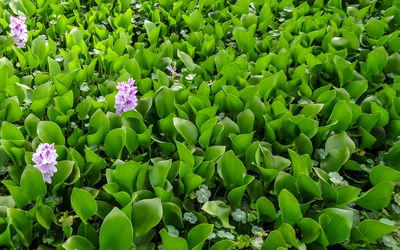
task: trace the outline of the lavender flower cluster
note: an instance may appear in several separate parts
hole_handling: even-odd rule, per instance
[[[54,143],[52,144],[45,143],[41,143],[38,147],[36,151],[32,156],[32,159],[36,164],[33,166],[40,170],[43,176],[44,181],[51,184],[53,175],[57,172],[57,168],[54,166],[58,165],[56,160],[58,156],[55,149],[54,148]]]
[[[179,81],[182,76],[183,78],[183,74],[177,73],[176,71],[176,67],[168,66],[167,65],[167,70],[171,72],[172,74],[172,76],[168,76],[169,79],[174,79],[175,82],[178,82]]]
[[[120,114],[126,111],[132,110],[136,108],[138,99],[137,99],[136,95],[137,91],[137,87],[133,86],[135,81],[131,78],[129,78],[128,82],[119,82],[117,86],[118,92],[115,97],[115,104],[116,114]]]
[[[10,27],[11,31],[10,35],[15,38],[14,39],[15,43],[18,48],[25,48],[26,43],[28,40],[28,36],[27,27],[25,23],[26,19],[25,17],[15,17],[11,16],[10,19]]]

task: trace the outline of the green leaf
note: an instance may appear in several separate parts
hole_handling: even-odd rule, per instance
[[[282,221],[291,225],[292,225],[298,221],[303,217],[301,212],[300,205],[295,196],[294,196],[286,189],[284,189],[280,191],[278,198],[279,207],[281,211],[282,217]]]
[[[254,176],[248,175],[244,177],[244,185],[234,188],[230,191],[229,192],[227,197],[228,201],[235,205],[240,206],[240,205],[242,201],[243,197],[248,185],[252,183],[255,178]]]
[[[126,127],[125,130],[125,136],[126,134],[125,142],[125,146],[129,152],[131,154],[135,152],[139,146],[139,139],[137,134],[133,129]]]
[[[76,107],[76,111],[80,120],[84,120],[85,118],[88,114],[91,108],[91,104],[90,101],[86,100],[79,103]]]
[[[328,124],[335,124],[330,128],[334,131],[338,133],[347,130],[350,125],[352,121],[352,112],[346,101],[342,100],[338,102],[337,102],[334,107],[328,122]]]
[[[319,237],[321,232],[321,228],[319,224],[317,222],[310,218],[304,218],[297,222],[297,224],[301,230],[302,238],[302,242],[306,243],[306,244],[310,243],[314,241]]]
[[[311,200],[316,198],[322,200],[322,197],[321,192],[317,183],[307,175],[302,173],[297,177],[297,185],[300,195],[303,199],[305,201],[311,201]]]
[[[42,142],[43,142],[50,143],[48,144],[54,143],[57,145],[64,145],[65,143],[65,139],[61,129],[57,124],[51,121],[40,121],[38,124],[37,128],[37,132],[38,136]]]
[[[21,3],[27,15],[30,17],[35,14],[36,10],[36,8],[34,4],[33,5],[32,1],[26,0],[21,0]]]
[[[104,139],[108,133],[110,129],[110,123],[108,119],[104,113],[101,109],[97,109],[91,117],[89,121],[89,134],[87,137],[87,141],[89,145],[93,145],[94,144],[99,145]]]
[[[209,214],[209,215],[214,216],[220,219],[224,227],[228,228],[232,228],[232,227],[229,223],[229,216],[231,212],[231,207],[223,202],[221,201],[208,201],[203,205],[201,209]]]
[[[73,188],[73,190],[71,196],[71,203],[72,207],[77,214],[82,220],[82,221],[86,223],[88,219],[92,216],[96,214],[98,208],[94,197],[87,191],[83,189],[79,188]]]
[[[0,85],[0,90],[4,91],[4,90],[7,86],[8,74],[10,73],[11,76],[13,68],[12,63],[11,66],[11,70],[6,66],[4,66],[0,64],[0,76],[1,76],[3,80],[1,84]]]
[[[23,135],[16,126],[12,124],[7,122],[3,122],[1,128],[1,139],[6,140],[23,140],[25,139]]]
[[[39,123],[40,119],[36,117],[33,113],[31,113],[26,117],[24,122],[24,126],[31,138],[35,138],[37,135],[37,127]]]
[[[55,25],[55,30],[58,34],[63,35],[65,35],[67,29],[68,19],[63,15],[61,15],[57,20],[56,27]]]
[[[198,225],[197,225],[189,231],[187,238],[187,240],[189,244],[190,249],[196,250],[200,250],[203,249],[203,246],[208,237],[212,232],[213,228],[213,224],[200,224]]]
[[[189,250],[188,244],[187,244],[186,240],[180,237],[176,237],[171,235],[164,229],[163,228],[160,232],[160,235],[162,239],[163,246],[167,249],[185,250]]]
[[[0,233],[0,244],[3,245],[9,245],[13,244],[11,242],[10,227],[8,226],[7,225],[8,222],[4,219],[2,219],[1,221],[0,219],[0,224],[3,228],[3,229]]]
[[[288,149],[289,155],[292,162],[292,166],[291,170],[293,174],[293,177],[297,178],[299,174],[304,174],[308,176],[309,169],[308,168],[307,164],[298,153],[290,149]]]
[[[218,159],[225,151],[226,146],[211,146],[207,148],[204,154],[204,160],[207,161],[214,161]]]
[[[345,186],[341,186],[336,189],[338,196],[338,198],[336,202],[336,207],[340,208],[345,206],[354,201],[358,198],[359,192],[360,194],[361,189],[348,185],[343,185]]]
[[[197,31],[201,30],[200,29],[204,24],[204,19],[202,13],[197,9],[196,9],[188,16],[184,14],[183,13],[182,17],[192,32]]]
[[[347,240],[350,236],[353,220],[353,212],[349,210],[345,210],[336,208],[328,208],[323,210],[319,218],[319,222],[329,242],[329,245],[333,245]]]
[[[10,97],[5,100],[1,103],[0,110],[0,118],[9,122],[15,122],[20,120],[23,114],[23,113],[20,107],[19,108],[19,103],[17,97]]]
[[[186,142],[190,145],[194,144],[196,141],[198,137],[198,132],[196,126],[191,122],[187,120],[176,117],[174,118],[173,119],[173,123],[178,132],[180,133]]]
[[[164,202],[162,203],[163,213],[162,220],[165,225],[172,225],[179,229],[181,229],[184,227],[182,219],[182,212],[180,208],[175,204],[171,202]]]
[[[61,96],[58,96],[54,98],[56,109],[62,113],[65,114],[73,107],[74,96],[72,90],[68,91],[68,92]]]
[[[373,242],[378,239],[388,234],[397,229],[399,229],[399,227],[394,226],[386,224],[376,220],[370,219],[363,220],[357,227],[357,229],[367,238],[369,242]]]
[[[304,134],[302,133],[296,138],[295,143],[299,154],[312,154],[313,150],[313,145],[310,139]]]
[[[336,69],[337,74],[339,79],[340,85],[341,86],[343,86],[348,83],[352,81],[353,77],[353,70],[354,66],[352,65],[346,60],[339,56],[335,56],[334,58],[334,62]],[[346,117],[345,123],[343,124],[346,124],[348,118]]]
[[[70,33],[66,35],[66,44],[69,49],[73,46],[75,45],[79,45],[80,43],[83,39],[83,35],[81,30],[77,28],[73,28],[70,32]]]
[[[166,117],[175,111],[175,99],[174,92],[170,89],[164,87],[158,92],[155,98],[155,105],[157,113],[157,114],[160,118],[164,118]]]
[[[291,175],[283,171],[277,172],[276,170],[272,170],[271,173],[267,173],[270,175],[274,175],[271,177],[275,176],[274,179],[276,178],[275,182],[274,183],[274,191],[276,194],[280,194],[281,190],[286,189],[297,196],[298,193],[296,183],[296,179]],[[261,169],[263,168],[258,168]]]
[[[55,217],[53,210],[49,206],[43,205],[41,206],[39,206],[36,211],[36,218],[40,224],[41,225],[48,230],[49,230],[52,223]]]
[[[236,243],[230,240],[221,240],[217,242],[209,249],[212,250],[229,250],[236,246]]]
[[[253,112],[249,109],[247,109],[238,114],[237,119],[237,123],[240,129],[240,133],[251,133],[253,130],[254,122],[255,118]]]
[[[245,168],[243,163],[238,159],[231,149],[230,151],[226,152],[221,158],[218,163],[217,170],[219,175],[223,180],[225,186],[229,189],[236,188],[234,187],[242,186],[244,183],[244,178],[246,175],[246,168]]]
[[[67,250],[73,250],[78,249],[87,250],[91,250],[92,248],[92,244],[85,238],[84,237],[75,235],[76,236],[72,236],[65,241],[62,246],[64,248]]]
[[[151,199],[144,199],[137,202],[133,205],[132,210],[132,222],[135,234],[136,237],[140,237],[145,235],[154,227],[159,223],[162,217],[162,212],[163,212],[160,198],[155,198]]]
[[[369,175],[369,178],[371,182],[374,186],[384,181],[391,181],[396,182],[400,180],[400,172],[392,168],[386,166],[380,165],[373,167]]]
[[[286,223],[283,223],[278,229],[281,234],[285,240],[286,242],[294,247],[298,248],[297,240],[296,237],[296,233],[292,226]]]
[[[104,149],[107,155],[114,158],[120,158],[121,154],[122,154],[122,150],[125,144],[126,135],[125,134],[125,130],[122,128],[118,128],[111,130],[107,135],[104,144]]]
[[[158,40],[160,31],[161,29],[161,25],[160,25],[156,27],[155,24],[146,20],[145,19],[144,26],[145,26],[148,37],[150,44],[156,44]]]
[[[361,72],[367,74],[368,76],[372,76],[380,74],[387,63],[388,57],[387,53],[384,47],[380,47],[376,48],[368,54],[367,59],[365,65],[361,65]],[[362,72],[365,71],[367,72]]]
[[[48,57],[48,63],[50,76],[56,76],[61,73],[61,69],[59,65],[55,60],[50,57]]]
[[[273,221],[277,218],[277,214],[274,206],[272,202],[268,200],[265,196],[261,196],[256,202],[256,208],[258,220],[258,223],[263,222],[269,222]]]
[[[230,138],[232,142],[232,146],[235,153],[239,155],[244,154],[252,142],[254,132],[253,132],[249,134],[243,134],[237,135],[233,134],[229,135],[229,139]]]
[[[384,33],[384,26],[381,20],[377,20],[376,18],[371,18],[367,23],[365,26],[368,34],[371,38],[375,39],[379,39]]]
[[[130,249],[133,242],[133,232],[132,223],[124,213],[115,206],[111,211],[105,218],[100,229],[99,237],[100,247],[101,250],[112,249],[117,249],[126,250]]]
[[[400,161],[397,159],[400,159],[400,141],[398,142],[396,142],[388,151],[385,155],[384,158],[385,163],[390,164],[388,165],[398,170],[400,170]]]
[[[21,242],[27,248],[29,247],[32,240],[32,220],[28,218],[27,213],[27,212],[20,209],[9,208],[8,210],[7,208],[7,217],[8,221],[13,227],[21,240]]]
[[[39,59],[39,60],[41,64],[43,59],[44,60],[47,56],[47,54],[45,42],[45,36],[41,35],[40,35],[32,41],[32,51]]]
[[[196,174],[192,173],[185,173],[183,177],[183,182],[185,189],[186,194],[190,194],[193,190],[200,186],[204,181],[204,179],[200,176]]]
[[[8,180],[4,180],[3,183],[6,186],[14,200],[17,206],[17,207],[21,208],[25,206],[39,197],[45,196],[47,192],[46,185],[44,182],[42,174],[37,168],[27,165],[22,173],[20,182],[21,186],[20,187],[16,186],[13,182]]]
[[[57,171],[53,176],[52,178],[53,192],[63,183],[70,175],[73,171],[74,170],[75,162],[74,161],[70,161],[64,160],[66,161],[59,161],[57,165],[56,164],[57,170]]]
[[[94,171],[104,169],[106,166],[107,165],[105,159],[101,157],[92,151],[87,147],[85,145],[85,153],[87,165],[88,165],[87,168]]]
[[[398,53],[392,53],[388,58],[387,64],[384,70],[386,74],[391,73],[393,73],[399,75],[400,73],[400,71],[398,67],[397,66],[400,60],[400,54]]]
[[[390,181],[384,181],[379,183],[375,186],[362,195],[356,202],[359,206],[372,210],[380,210],[384,208],[390,203],[392,194],[394,187],[394,183]]]
[[[261,250],[274,250],[279,248],[280,247],[286,247],[286,242],[280,231],[276,230],[270,232],[267,238],[261,248]]]
[[[120,186],[126,188],[131,194],[135,188],[137,179],[138,176],[141,168],[141,164],[137,162],[131,161],[130,161],[123,164],[119,165],[116,167],[114,176],[115,180]]]
[[[328,155],[321,163],[321,168],[328,172],[338,171],[347,161],[355,150],[355,145],[349,136],[345,132],[341,132],[341,133],[330,136],[326,142],[325,147],[325,151]]]
[[[180,160],[186,163],[191,167],[195,166],[194,165],[194,158],[191,152],[184,144],[177,141],[175,143],[177,148]]]
[[[187,54],[184,52],[180,50],[178,50],[177,53],[178,56],[182,61],[188,70],[193,72],[194,71],[196,67],[200,67],[194,63],[192,58]]]
[[[345,88],[350,95],[350,96],[356,100],[358,100],[363,93],[368,90],[368,81],[366,80],[357,80],[359,81],[354,81],[345,86]]]
[[[167,160],[163,161],[158,161],[154,166],[150,168],[149,172],[149,176],[150,184],[154,187],[159,187],[163,188],[168,175],[168,173],[171,167],[171,160]]]

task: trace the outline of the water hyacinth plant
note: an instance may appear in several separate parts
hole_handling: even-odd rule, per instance
[[[14,38],[14,42],[18,48],[25,48],[26,44],[28,40],[28,36],[27,27],[25,23],[27,17],[21,16],[16,17],[10,16],[10,24],[9,26],[11,30],[10,35],[10,36]]]
[[[168,67],[167,65],[167,70],[172,73],[172,76],[168,76],[169,79],[174,79],[175,82],[179,82],[180,78],[183,77],[183,74],[178,73],[176,70],[176,66],[172,67],[170,64]]]
[[[3,0],[0,6],[0,249],[200,250],[348,249],[400,249],[400,4],[399,0],[363,1],[315,0],[239,0],[189,1],[109,0],[105,1]]]
[[[36,150],[36,151],[32,156],[32,161],[36,164],[33,166],[40,170],[43,176],[44,181],[47,183],[51,183],[53,175],[57,172],[57,159],[58,155],[55,149],[54,148],[54,143],[50,144],[46,143],[41,143]]]
[[[132,110],[136,108],[138,99],[137,99],[136,95],[137,91],[137,87],[133,85],[136,81],[131,78],[126,82],[118,82],[117,86],[118,92],[115,97],[115,104],[116,114],[120,114],[126,111]]]

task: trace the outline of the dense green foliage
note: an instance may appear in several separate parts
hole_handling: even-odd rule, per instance
[[[400,177],[400,0],[327,1],[265,0],[222,1],[218,0],[180,1],[112,0],[69,1],[43,0],[1,0],[0,5],[0,171],[2,181],[0,201],[0,246],[20,249],[163,249],[170,250],[283,249],[287,248],[320,249],[335,247],[373,249],[400,248],[400,196],[398,184]],[[49,185],[44,182],[40,171],[33,166],[32,155],[41,142],[54,143],[58,154],[57,172]],[[116,83],[133,78],[139,91],[137,108],[119,115],[115,113]],[[10,34],[10,16],[26,16],[29,36],[26,48],[17,48]],[[183,76],[177,83],[166,68],[174,65]]]

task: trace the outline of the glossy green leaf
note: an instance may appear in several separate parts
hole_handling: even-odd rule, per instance
[[[317,222],[310,218],[304,218],[297,222],[297,224],[301,230],[302,238],[302,242],[307,243],[305,244],[310,243],[316,240],[319,236],[321,231],[321,227],[320,226]]]
[[[77,249],[88,250],[92,249],[92,244],[85,238],[81,236],[72,236],[65,241],[62,246],[64,249],[69,250]]]
[[[210,215],[219,218],[223,224],[223,226],[227,228],[231,228],[230,224],[229,223],[229,216],[231,212],[231,207],[227,205],[221,201],[208,201],[200,208],[204,211]]]
[[[133,205],[132,210],[132,221],[134,232],[136,237],[144,236],[150,230],[159,223],[162,217],[162,207],[160,198],[155,198],[151,199],[144,199],[137,202]]]
[[[25,206],[39,197],[43,197],[47,193],[46,189],[46,185],[44,182],[42,174],[37,168],[27,165],[22,173],[20,181],[20,187],[16,186],[14,182],[8,180],[4,180],[3,183],[6,186],[14,200],[17,207],[21,208]]]
[[[349,238],[352,226],[353,220],[353,212],[349,210],[346,210],[334,208],[328,208],[324,210],[319,218],[319,222],[329,242],[329,245],[333,245],[344,241]]]
[[[82,220],[83,222],[87,222],[87,220],[97,212],[97,204],[92,194],[91,194],[87,191],[83,189],[78,188],[74,188],[71,195],[71,203],[72,207],[77,214]]]
[[[211,233],[213,229],[213,225],[209,224],[199,224],[190,230],[188,234],[187,239],[190,249],[196,249],[201,250],[207,238]]]
[[[394,187],[394,183],[390,181],[384,181],[377,184],[377,185],[373,187],[361,196],[360,196],[356,202],[359,206],[372,210],[379,210],[385,208],[390,202],[392,194]]]
[[[196,141],[198,137],[198,132],[196,126],[191,122],[187,120],[179,118],[173,118],[173,123],[175,127],[180,134],[189,145],[193,144]]]
[[[180,237],[176,237],[171,235],[164,229],[163,228],[160,232],[160,233],[164,247],[167,249],[187,250],[189,250],[188,244],[187,244],[186,240]]]
[[[400,180],[400,172],[392,168],[381,165],[380,165],[373,167],[370,173],[369,178],[372,184],[375,185],[379,184],[380,182],[387,181],[391,181],[396,182]]]
[[[111,211],[105,218],[101,226],[99,235],[100,249],[108,249],[112,248],[119,249],[130,249],[133,242],[133,230],[131,222],[125,214],[115,207]]]
[[[104,149],[107,155],[114,158],[119,158],[122,152],[123,146],[124,148],[126,138],[125,133],[126,133],[124,129],[120,128],[116,128],[116,129],[110,131],[107,135],[105,139],[104,145]]]
[[[240,186],[244,184],[244,178],[246,174],[246,168],[245,168],[243,163],[237,158],[233,152],[234,151],[227,151],[221,158],[218,163],[217,169],[219,176],[223,179],[224,183],[225,186],[229,189]]]
[[[303,216],[300,207],[300,205],[295,196],[292,195],[288,190],[284,189],[279,193],[278,200],[282,215],[282,221],[292,225],[302,218]]]
[[[55,217],[53,210],[49,206],[43,205],[44,206],[39,206],[36,211],[36,218],[40,224],[41,225],[48,230],[49,230],[52,223]]]
[[[279,230],[275,230],[271,232],[270,232],[267,238],[261,248],[262,250],[277,249],[280,247],[286,247],[286,242]]]
[[[37,129],[37,133],[41,141],[49,143],[49,144],[54,143],[57,145],[64,145],[65,143],[65,138],[60,127],[55,123],[50,121],[40,121],[38,124]]]
[[[379,221],[370,219],[366,219],[361,222],[360,223],[357,227],[358,230],[367,238],[369,242],[372,242],[388,234],[397,229],[399,228],[397,227],[383,223]]]

